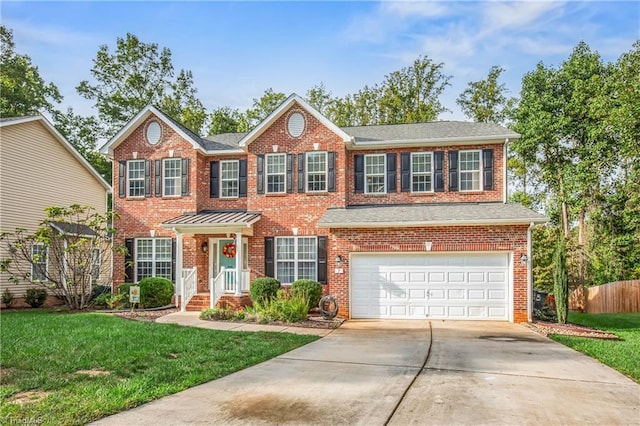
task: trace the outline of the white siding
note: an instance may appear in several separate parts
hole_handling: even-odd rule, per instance
[[[73,204],[90,205],[101,213],[106,211],[106,188],[71,153],[49,130],[40,119],[23,123],[0,127],[0,232],[12,232],[18,227],[23,227],[32,232],[45,217],[44,208],[54,205],[66,207]],[[21,298],[29,284],[24,282],[17,285],[8,282],[6,274],[0,274],[0,294],[8,287],[16,296]],[[3,245],[0,249],[0,258],[8,257]]]

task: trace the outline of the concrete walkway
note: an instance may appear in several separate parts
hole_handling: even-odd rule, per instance
[[[279,332],[324,336],[331,333],[334,329],[318,328],[312,328],[289,326],[267,325],[222,321],[212,321],[199,319],[200,312],[178,312],[160,317],[155,321],[159,323],[169,323],[217,330],[236,331],[247,331],[254,332],[258,331]]]
[[[490,322],[398,321],[350,321],[320,340],[263,363],[99,421],[98,425],[167,425],[216,424],[233,425],[316,424],[320,425],[453,424],[596,424],[605,425],[640,424],[640,386],[612,369],[519,325]]]

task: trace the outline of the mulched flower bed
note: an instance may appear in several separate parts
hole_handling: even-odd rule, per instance
[[[120,312],[115,312],[114,315],[127,319],[132,320],[151,322],[155,322],[157,318],[179,311],[177,308],[170,308],[170,309],[147,311],[138,311],[124,310]]]
[[[535,321],[535,322],[523,324],[527,327],[545,336],[551,334],[555,334],[572,336],[593,338],[602,339],[619,340],[619,337],[608,332],[570,323],[562,324],[540,321]]]

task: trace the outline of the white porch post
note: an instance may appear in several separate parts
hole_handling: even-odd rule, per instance
[[[186,312],[186,305],[184,302],[185,292],[182,274],[183,264],[183,235],[174,228],[174,232],[176,233],[176,263],[175,267],[176,287],[176,294],[179,288],[180,290],[180,308],[182,312]],[[176,299],[177,301],[177,294]]]
[[[243,282],[242,284],[243,274],[243,264],[242,241],[242,233],[237,231],[235,235],[236,257],[236,283],[235,296],[242,296],[242,290]]]

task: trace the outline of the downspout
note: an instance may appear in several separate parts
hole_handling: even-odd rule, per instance
[[[527,284],[528,300],[527,304],[528,318],[528,322],[532,322],[533,302],[533,289],[532,282],[533,284],[532,269],[532,230],[534,226],[534,222],[531,222],[528,228],[527,233]]]
[[[508,175],[507,171],[508,161],[508,145],[510,141],[509,138],[505,138],[505,142],[503,146],[503,203],[507,204],[508,200]]]

